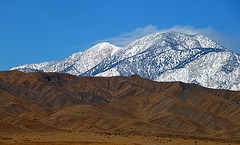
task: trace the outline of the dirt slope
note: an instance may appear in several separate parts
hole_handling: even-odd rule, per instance
[[[183,138],[197,138],[220,139],[238,142],[240,139],[240,104],[240,92],[236,91],[220,90],[207,89],[193,84],[187,84],[180,82],[170,82],[166,83],[155,82],[135,75],[127,77],[78,77],[67,74],[51,73],[25,73],[17,71],[5,71],[0,73],[0,134],[29,133],[58,132],[56,133],[73,132],[84,132],[107,133],[138,135],[142,136],[146,135],[151,136],[173,136]]]

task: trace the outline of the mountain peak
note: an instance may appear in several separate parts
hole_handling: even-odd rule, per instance
[[[95,53],[105,51],[111,51],[111,56],[121,49],[121,47],[113,46],[115,45],[108,43],[110,42],[103,42],[98,44],[97,44],[85,51],[86,52],[91,53]]]
[[[93,51],[106,48],[109,47],[115,47],[115,46],[107,42],[103,42],[99,43],[88,49],[87,51],[91,51],[89,50]]]
[[[240,89],[240,85],[239,81],[240,75],[240,56],[229,51],[211,39],[205,36],[197,34],[192,35],[170,31],[168,32],[161,32],[149,35],[134,41],[123,48],[120,52],[104,61],[95,67],[83,74],[83,76],[95,75],[100,76],[115,76],[113,75],[128,76],[134,74],[140,75],[142,77],[158,81],[181,81],[187,83],[194,83],[205,87],[238,90]]]
[[[193,35],[177,32],[172,31],[168,31],[166,32],[161,32],[149,35],[142,38],[136,41],[137,42],[142,41],[146,41],[150,42],[151,45],[155,45],[157,44],[161,46],[165,46],[166,47],[171,45],[171,47],[174,46],[181,50],[197,48],[215,48],[222,49],[224,48],[211,39],[203,35],[197,34]]]
[[[206,87],[223,89],[240,90],[240,85],[239,81],[240,75],[240,56],[226,49],[211,39],[205,36],[197,34],[192,35],[171,31],[166,32],[161,32],[149,35],[137,40],[122,48],[113,45],[107,42],[100,43],[83,52],[76,53],[64,60],[52,65],[49,67],[38,67],[38,64],[25,66],[20,69],[21,70],[27,72],[24,68],[31,68],[35,71],[69,73],[74,75],[89,76],[114,76],[118,75],[123,76],[127,76],[135,74],[145,78],[147,78],[158,81],[181,81],[187,83],[194,83]]]

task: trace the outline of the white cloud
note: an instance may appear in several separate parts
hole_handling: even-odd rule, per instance
[[[117,46],[124,46],[130,43],[135,40],[143,37],[147,35],[159,32],[159,31],[156,26],[150,25],[147,26],[143,28],[141,28],[141,27],[134,30],[130,32],[125,32],[125,33],[121,35],[116,37],[112,37],[107,39],[101,40],[99,41],[107,41]]]
[[[113,37],[106,39],[100,41],[107,41],[117,46],[125,46],[135,40],[145,36],[151,34],[159,32],[173,31],[178,32],[194,35],[195,34],[201,34],[208,37],[212,39],[223,46],[235,52],[240,53],[240,42],[239,40],[240,36],[235,36],[227,34],[224,33],[213,29],[214,28],[209,27],[205,28],[195,28],[191,26],[182,26],[178,25],[171,27],[173,28],[168,28],[158,29],[156,26],[150,25],[147,26],[141,29],[141,27],[129,32],[125,32],[125,33],[121,35],[116,37]]]
[[[165,28],[160,30],[160,32],[163,31],[172,31],[184,33],[192,35],[197,34],[202,34],[213,33],[214,30],[210,27],[205,28],[201,29],[197,29],[191,26],[181,26],[177,25],[171,28]]]

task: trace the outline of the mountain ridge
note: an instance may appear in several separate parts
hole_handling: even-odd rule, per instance
[[[120,48],[113,45],[107,42],[103,42],[94,46],[83,52],[74,53],[69,57],[64,60],[60,61],[53,61],[36,64],[26,65],[21,65],[13,68],[10,70],[19,70],[25,72],[35,72],[39,71],[46,72],[54,72],[69,73],[75,75],[79,75],[83,73],[87,70],[100,62],[105,58],[110,56],[116,53]]]
[[[128,45],[122,48],[116,47],[108,43],[105,48],[105,52],[97,55],[93,54],[89,55],[88,51],[92,49],[82,52],[83,56],[75,56],[78,58],[86,57],[81,61],[71,61],[71,56],[63,61],[62,61],[51,66],[50,69],[45,69],[44,72],[55,72],[68,73],[83,76],[127,76],[135,74],[157,81],[180,81],[188,83],[194,83],[206,87],[218,89],[240,90],[240,55],[232,52],[228,50],[209,38],[202,35],[191,35],[180,33],[169,31],[171,32],[162,32],[149,35],[134,41]],[[102,57],[95,64],[90,56]],[[96,52],[98,44],[92,47]],[[89,67],[82,66],[87,63]],[[25,65],[22,70],[22,71],[27,72],[23,69],[27,67]],[[15,67],[14,69],[21,70],[21,69]],[[84,71],[78,71],[82,69]],[[209,67],[202,67],[207,66]]]
[[[123,134],[160,136],[166,134],[179,137],[214,138],[233,140],[239,141],[240,120],[239,111],[240,91],[218,90],[201,87],[195,84],[188,84],[180,82],[157,82],[135,75],[127,77],[122,76],[110,77],[83,77],[60,73],[46,73],[42,72],[32,73],[26,73],[18,71],[5,71],[0,73],[0,126],[10,127],[8,131],[7,129],[0,130],[0,133],[12,133],[12,129],[19,133],[24,132],[34,133],[41,132],[67,132],[71,131],[76,132],[120,133]]]

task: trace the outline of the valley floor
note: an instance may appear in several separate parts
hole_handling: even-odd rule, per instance
[[[206,140],[192,139],[188,139],[169,137],[142,136],[132,135],[107,134],[98,133],[78,132],[73,132],[69,133],[49,133],[27,134],[20,134],[22,135],[14,134],[0,134],[0,144],[25,145],[63,145],[67,144],[74,145],[236,145],[239,143],[234,143],[226,141],[221,141],[213,140],[215,141]]]

